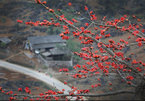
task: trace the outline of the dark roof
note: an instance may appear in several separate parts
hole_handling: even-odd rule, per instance
[[[61,43],[52,43],[48,44],[50,43],[47,44],[43,43],[45,44],[41,43],[43,44],[34,44],[32,45],[33,49],[44,48],[50,48],[57,47],[57,45],[62,46],[66,46]]]
[[[3,37],[4,38],[0,38],[0,41],[7,44],[8,43],[12,42],[11,41],[9,38]]]
[[[62,38],[58,35],[49,35],[47,36],[36,36],[28,37],[27,40],[29,40],[32,45],[34,44],[38,44],[51,43],[57,43],[66,42],[66,40],[62,40]]]

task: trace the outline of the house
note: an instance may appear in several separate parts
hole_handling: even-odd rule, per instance
[[[48,50],[60,45],[61,46],[66,46],[66,40],[62,40],[62,38],[58,35],[49,35],[47,36],[36,36],[28,37],[27,40],[27,44],[29,44],[29,49],[32,50],[43,51]]]
[[[46,62],[50,62],[47,64],[52,65],[52,64],[55,65],[60,65],[63,61],[66,65],[67,64],[72,66],[72,61],[71,52],[65,47],[66,45],[66,40],[64,40],[58,35],[50,35],[46,36],[32,36],[27,38],[27,41],[25,45],[25,49],[28,49],[32,51],[37,55],[37,54],[42,56],[41,60],[43,58],[44,58],[43,61],[44,59],[48,61]],[[69,63],[66,62],[68,61]],[[55,64],[54,62],[55,60]],[[63,48],[64,47],[66,48]]]
[[[0,37],[0,42],[7,44],[11,42],[11,39],[10,39],[6,37]]]
[[[6,37],[0,37],[0,46],[1,48],[5,48],[7,44],[9,44],[12,40]]]

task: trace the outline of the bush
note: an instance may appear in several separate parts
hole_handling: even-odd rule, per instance
[[[2,48],[6,48],[7,45],[5,44],[7,43],[1,42],[0,43],[0,47]]]

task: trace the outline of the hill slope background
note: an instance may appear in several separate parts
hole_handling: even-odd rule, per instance
[[[53,16],[52,15],[47,13],[45,9],[39,5],[38,6],[35,2],[35,0],[1,0],[0,3],[0,34],[30,34],[34,33],[38,34],[40,32],[44,34],[44,32],[51,33],[59,33],[60,31],[53,28],[37,27],[33,27],[31,28],[27,26],[23,25],[18,25],[16,21],[18,19],[20,19],[26,21],[36,21],[50,18]],[[145,11],[145,1],[143,0],[45,0],[48,2],[48,6],[53,8],[54,9],[64,9],[63,12],[64,13],[66,17],[70,17],[71,18],[75,16],[75,12],[80,12],[87,16],[89,15],[87,14],[85,14],[84,11],[84,5],[86,5],[90,8],[89,9],[94,11],[97,16],[106,16],[109,18],[113,18],[126,14],[132,15],[133,14],[137,15],[139,18],[144,19]],[[72,2],[73,6],[75,6],[70,9],[74,12],[71,13],[67,13],[71,11],[68,8],[67,4],[68,2]]]

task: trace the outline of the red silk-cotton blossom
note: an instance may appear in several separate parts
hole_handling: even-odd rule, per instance
[[[41,4],[46,4],[48,2],[44,1],[42,2],[39,0],[35,0],[36,3]]]
[[[126,79],[133,80],[135,78],[132,76],[127,76]]]
[[[68,72],[70,70],[67,68],[63,68],[58,70],[60,71],[58,72]]]
[[[39,0],[35,0],[36,3],[41,4],[41,1]]]
[[[88,7],[86,5],[84,9],[87,11],[88,9]]]
[[[57,48],[60,52],[58,57],[61,62],[57,61],[61,64],[56,66],[57,62],[51,62],[54,67],[61,73],[57,73],[59,77],[57,78],[63,78],[61,83],[60,81],[59,85],[52,84],[57,90],[61,86],[60,91],[56,91],[50,90],[43,92],[35,96],[30,88],[27,87],[23,88],[17,88],[17,92],[20,93],[15,96],[25,93],[27,94],[20,99],[35,100],[59,100],[64,99],[68,100],[68,96],[72,96],[72,99],[76,97],[76,100],[86,100],[82,98],[89,98],[91,94],[96,94],[96,90],[102,89],[103,86],[109,87],[108,91],[112,92],[116,92],[114,88],[115,88],[117,83],[120,88],[126,88],[130,86],[125,86],[120,84],[120,81],[125,82],[131,86],[136,85],[140,85],[138,81],[137,82],[138,78],[144,78],[145,75],[144,70],[145,65],[144,61],[143,52],[140,52],[145,42],[145,36],[144,38],[145,31],[142,21],[137,17],[133,15],[133,18],[127,15],[124,15],[118,18],[112,18],[104,16],[104,17],[97,16],[95,13],[96,11],[91,10],[92,6],[89,10],[89,4],[84,5],[81,11],[76,10],[77,7],[71,7],[74,5],[73,2],[69,1],[62,2],[62,0],[58,1],[62,4],[66,3],[67,8],[73,8],[74,10],[68,10],[64,11],[65,9],[64,7],[56,8],[50,8],[54,6],[49,3],[50,7],[48,7],[44,4],[48,3],[44,0],[35,0],[39,6],[43,6],[46,12],[52,15],[45,19],[41,19],[41,21],[34,21],[36,22],[28,21],[24,23],[37,29],[42,26],[50,28],[60,34],[58,35],[63,41],[57,43],[48,49],[40,50],[44,58],[49,60],[49,57],[54,61],[53,56],[50,50],[52,48]],[[14,92],[10,91],[6,91],[5,88],[0,87],[0,92],[4,94],[11,95],[14,97]],[[48,52],[48,56],[45,56],[43,53],[47,51]],[[23,23],[23,20],[17,20],[18,23]],[[84,96],[85,92],[89,94],[86,96]],[[59,58],[61,56],[63,56],[63,60]],[[47,73],[43,74],[49,77]],[[78,7],[82,7],[83,3]],[[86,85],[78,85],[84,83]],[[55,55],[55,58],[57,58],[57,55]],[[66,51],[68,47],[68,52]],[[145,80],[140,80],[141,82]],[[59,44],[62,42],[62,45]],[[53,80],[53,77],[50,78]],[[35,90],[42,89],[40,88]],[[76,81],[79,80],[79,82]],[[13,98],[10,99],[13,100]]]
[[[46,4],[48,2],[44,1],[43,0],[42,4]]]
[[[70,2],[69,1],[68,6],[72,6],[72,3]]]
[[[21,20],[17,20],[18,23],[23,23],[23,21]]]

